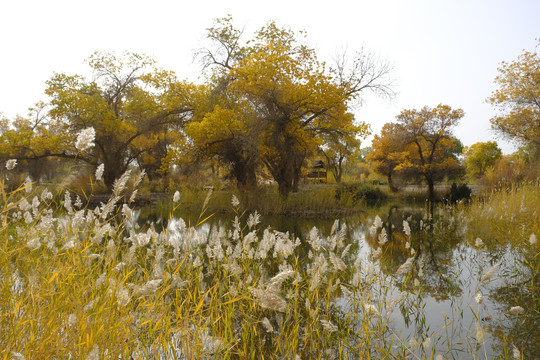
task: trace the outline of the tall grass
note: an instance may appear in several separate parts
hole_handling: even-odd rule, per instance
[[[453,317],[439,330],[420,326],[414,336],[402,333],[394,324],[395,315],[401,313],[409,321],[425,322],[422,304],[425,261],[419,253],[420,236],[399,228],[392,238],[378,217],[371,226],[372,249],[366,249],[358,239],[347,238],[345,226],[337,220],[329,234],[321,234],[315,227],[304,240],[279,231],[261,228],[258,212],[248,215],[236,201],[230,205],[237,216],[229,229],[214,229],[207,235],[172,217],[164,229],[155,224],[144,230],[139,229],[125,193],[126,176],[119,180],[109,201],[96,208],[78,208],[68,191],[62,197],[62,211],[53,207],[53,196],[50,192],[33,193],[30,183],[8,193],[2,191],[0,248],[0,358],[7,359],[81,358],[188,359],[222,358],[229,359],[314,359],[451,358],[464,353],[455,350],[457,343],[466,344],[467,357],[481,357],[485,328],[472,325],[465,341],[448,332]],[[401,263],[384,265],[384,253],[399,250],[403,254]],[[478,274],[478,292],[489,281],[487,268]],[[201,223],[210,215],[207,210],[198,218]],[[533,223],[525,232],[538,231],[537,224]],[[510,353],[505,346],[502,357]]]
[[[385,194],[376,187],[367,185],[363,186],[353,185],[348,186],[307,184],[302,186],[297,193],[290,193],[286,198],[280,195],[276,186],[269,185],[261,186],[256,190],[240,192],[238,190],[226,189],[214,190],[208,205],[208,211],[218,213],[231,213],[231,199],[232,195],[236,196],[241,202],[244,210],[248,212],[256,212],[266,215],[282,215],[308,217],[335,217],[363,211],[367,205],[371,206],[379,204],[386,198]],[[207,190],[201,189],[181,188],[182,198],[182,205],[178,213],[184,212],[197,213],[201,209],[203,201],[206,196]],[[156,206],[156,210],[165,214],[171,209],[171,202],[169,198],[165,198]]]
[[[523,310],[523,316],[509,316],[508,321],[497,323],[492,331],[500,335],[504,334],[505,340],[514,343],[519,343],[528,350],[528,355],[540,354],[540,329],[540,247],[536,239],[540,234],[540,179],[497,187],[467,208],[467,224],[469,241],[485,248],[489,257],[487,261],[496,261],[505,266],[500,272],[500,281],[491,293],[498,302],[505,305],[506,314],[512,308],[518,306]]]

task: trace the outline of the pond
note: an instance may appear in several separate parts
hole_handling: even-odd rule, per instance
[[[309,273],[317,259],[311,240],[315,227],[331,263],[339,269],[339,261],[335,265],[332,256],[341,253],[347,275],[335,295],[336,313],[346,318],[360,304],[366,309],[373,305],[372,315],[377,315],[379,320],[373,320],[373,326],[385,333],[383,342],[397,356],[428,357],[438,355],[448,358],[493,358],[513,351],[512,342],[517,343],[522,352],[529,354],[540,354],[540,336],[535,325],[539,319],[520,319],[523,308],[515,299],[515,294],[523,291],[525,274],[518,275],[524,255],[508,244],[486,245],[482,239],[471,237],[463,210],[442,206],[429,214],[423,206],[388,204],[382,207],[367,209],[362,212],[337,219],[317,218],[308,219],[278,216],[261,216],[256,226],[248,227],[248,214],[244,214],[236,227],[245,236],[252,231],[260,235],[267,229],[272,229],[298,241],[294,253],[298,260]],[[164,220],[158,219],[152,208],[138,211],[138,220],[141,228],[154,221],[173,234],[176,227],[197,224],[198,220],[187,214]],[[195,227],[200,237],[210,239],[214,233],[229,233],[234,229],[235,215],[216,214]],[[362,269],[362,293],[350,292],[355,282],[355,268]],[[354,333],[365,329],[362,324],[345,321]],[[339,233],[342,238],[342,246],[331,245]],[[528,331],[532,331],[526,339],[519,337]],[[357,323],[366,319],[358,318]]]

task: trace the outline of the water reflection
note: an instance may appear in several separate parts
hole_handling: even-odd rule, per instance
[[[391,313],[391,325],[398,336],[403,339],[424,339],[429,335],[437,352],[448,358],[459,358],[470,356],[470,348],[483,344],[482,352],[489,357],[500,354],[505,341],[522,344],[528,354],[540,354],[539,329],[540,317],[537,313],[524,317],[509,316],[508,309],[518,303],[526,308],[537,309],[538,296],[532,293],[530,289],[538,289],[539,273],[525,274],[537,285],[528,287],[528,281],[510,282],[499,277],[486,283],[481,280],[487,270],[486,265],[501,264],[500,273],[510,273],[519,266],[519,261],[527,261],[526,254],[513,251],[504,246],[474,246],[467,235],[467,221],[462,213],[457,213],[451,208],[430,209],[426,212],[424,207],[386,205],[382,207],[339,219],[337,227],[342,225],[352,249],[363,259],[371,253],[376,261],[374,270],[389,277],[394,277],[399,268],[411,257],[415,257],[416,265],[407,276],[394,282],[390,291],[392,298],[403,292],[407,296],[400,309]],[[318,218],[307,219],[281,216],[263,216],[260,231],[267,228],[290,234],[303,240],[309,238],[310,232],[315,226],[321,235],[331,234],[336,226],[336,219]],[[189,228],[198,220],[189,214],[179,214],[178,218],[161,217],[154,210],[142,209],[138,221],[142,227],[154,222],[182,243],[182,228]],[[192,229],[197,234],[189,238],[204,241],[214,233],[230,230],[235,217],[227,214],[214,214],[210,219]],[[304,242],[299,248],[305,260],[308,256],[309,246]],[[480,292],[485,296],[481,304],[476,304],[475,299]],[[378,221],[382,222],[373,232],[373,224]],[[532,336],[525,336],[532,328],[536,333]],[[489,333],[484,334],[482,329],[488,329]]]

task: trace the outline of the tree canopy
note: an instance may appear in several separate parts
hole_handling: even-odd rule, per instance
[[[380,135],[375,135],[372,141],[372,148],[366,156],[366,161],[371,163],[374,171],[387,177],[388,184],[391,190],[395,193],[398,189],[395,185],[392,178],[397,171],[397,167],[401,163],[406,140],[404,136],[405,130],[401,124],[391,123],[386,123],[383,127]]]
[[[537,52],[524,51],[516,60],[509,63],[503,61],[498,69],[499,75],[494,79],[499,88],[486,100],[499,110],[499,114],[491,119],[492,127],[503,135],[523,145],[530,144],[540,149],[540,57]],[[538,45],[540,46],[540,39]]]
[[[51,102],[35,108],[30,117],[17,119],[11,124],[1,123],[0,148],[4,157],[20,159],[38,159],[54,157],[82,160],[94,167],[104,164],[103,180],[109,189],[130,164],[137,164],[151,176],[158,176],[174,164],[200,163],[205,160],[217,161],[227,169],[240,187],[251,189],[256,185],[258,172],[263,169],[278,183],[280,193],[284,195],[297,190],[302,170],[308,157],[323,151],[339,182],[343,162],[353,154],[359,143],[370,131],[367,124],[354,118],[350,107],[356,103],[361,103],[363,95],[369,91],[388,96],[393,95],[388,78],[390,67],[367,53],[357,53],[349,64],[343,55],[333,67],[320,60],[314,49],[304,44],[305,34],[276,26],[276,22],[270,22],[245,41],[241,30],[235,28],[231,17],[219,19],[208,31],[209,47],[198,52],[206,77],[203,86],[177,80],[173,72],[160,69],[152,58],[134,53],[115,54],[95,52],[87,61],[93,73],[91,78],[75,74],[55,73],[47,83],[46,93]],[[76,138],[82,134],[90,136],[96,146],[81,148],[76,147]]]
[[[374,163],[376,171],[390,177],[395,172],[401,172],[406,173],[410,176],[422,176],[428,185],[429,200],[435,200],[434,183],[446,177],[452,178],[461,174],[463,170],[459,163],[458,158],[462,151],[462,144],[452,135],[451,130],[465,114],[462,109],[453,109],[449,106],[441,104],[434,108],[426,107],[419,110],[413,109],[404,110],[396,117],[398,124],[386,124],[381,135],[374,138],[371,152],[368,156]]]
[[[96,52],[87,61],[93,72],[93,79],[87,79],[80,75],[72,75],[57,73],[47,82],[46,94],[51,98],[48,111],[42,117],[40,112],[36,111],[33,120],[22,119],[14,124],[14,128],[3,132],[0,140],[3,147],[11,147],[10,156],[21,159],[34,159],[53,156],[80,159],[96,167],[102,162],[105,168],[103,176],[106,186],[111,188],[113,183],[127,168],[131,162],[138,161],[142,167],[148,167],[151,176],[160,166],[161,159],[165,154],[170,132],[175,130],[175,126],[182,126],[192,113],[192,95],[196,89],[193,85],[178,81],[173,73],[156,68],[154,61],[148,57],[132,53],[126,53],[120,58],[113,54]],[[88,149],[76,149],[75,138],[86,128],[93,128],[95,132],[95,146]]]
[[[467,174],[470,178],[477,179],[485,175],[488,169],[493,167],[498,159],[502,158],[502,152],[495,141],[491,141],[487,142],[479,142],[463,149],[463,153]]]
[[[231,18],[219,19],[215,26],[209,30],[208,36],[216,47],[201,52],[206,69],[212,69],[209,84],[210,101],[205,111],[199,112],[185,129],[194,150],[201,154],[218,157],[231,168],[231,172],[243,186],[252,186],[255,182],[255,167],[264,166],[278,184],[281,195],[297,189],[302,166],[306,158],[324,144],[325,140],[354,135],[361,137],[367,134],[368,128],[366,124],[355,120],[349,110],[349,105],[365,91],[370,90],[385,94],[391,94],[387,77],[389,70],[388,65],[376,63],[369,55],[359,54],[349,69],[342,63],[334,69],[319,61],[314,50],[300,42],[296,33],[289,29],[278,27],[274,22],[270,22],[256,33],[253,39],[242,45],[240,41],[242,33],[231,25]]]

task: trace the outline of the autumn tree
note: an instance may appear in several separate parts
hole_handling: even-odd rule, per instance
[[[487,142],[479,142],[463,149],[464,162],[466,167],[467,175],[473,178],[477,179],[483,176],[489,168],[491,168],[495,165],[496,161],[502,157],[502,152],[495,141],[491,141]]]
[[[499,88],[486,100],[499,110],[500,114],[491,119],[492,127],[503,135],[523,145],[531,144],[538,149],[540,145],[540,57],[537,52],[524,51],[515,61],[508,63],[503,61],[498,69],[499,75],[494,79]],[[540,46],[540,39],[538,45]]]
[[[258,31],[253,39],[244,45],[239,42],[242,32],[233,28],[229,18],[219,20],[214,28],[209,29],[209,37],[218,45],[216,50],[203,50],[203,58],[208,66],[217,69],[212,72],[212,93],[220,95],[217,102],[209,113],[194,119],[199,125],[190,125],[186,129],[196,147],[209,150],[225,159],[226,150],[230,150],[227,160],[234,168],[245,163],[250,170],[259,163],[263,164],[278,184],[280,193],[284,195],[297,189],[303,163],[307,156],[314,153],[324,143],[323,134],[338,133],[342,129],[353,126],[353,118],[348,115],[348,105],[364,91],[371,90],[387,94],[391,92],[385,78],[389,70],[383,63],[380,67],[370,56],[360,55],[349,69],[339,66],[332,70],[318,60],[315,51],[300,42],[293,31],[277,27],[275,23],[271,22]],[[359,135],[366,128],[361,126]],[[212,137],[205,136],[212,131]],[[197,128],[193,132],[188,128]]]
[[[192,112],[191,96],[196,90],[194,86],[177,80],[173,73],[157,68],[154,61],[148,57],[128,52],[121,58],[109,53],[94,53],[87,62],[93,71],[93,79],[88,79],[79,75],[55,74],[47,83],[46,93],[51,99],[46,126],[40,123],[34,126],[25,125],[21,127],[24,131],[5,141],[24,151],[19,153],[21,157],[38,158],[54,156],[82,160],[94,166],[103,163],[105,168],[103,176],[105,183],[110,190],[114,182],[127,168],[130,163],[138,160],[145,166],[156,163],[160,164],[166,133],[171,129],[182,126]],[[75,140],[80,131],[92,127],[95,131],[95,146],[84,151],[75,148]],[[158,169],[159,165],[155,165],[150,169]]]
[[[255,187],[257,182],[256,171],[260,163],[258,154],[259,150],[259,139],[258,135],[262,129],[257,120],[257,115],[253,110],[244,94],[235,93],[231,88],[231,84],[234,80],[231,74],[233,68],[250,53],[250,49],[240,44],[242,32],[232,26],[232,17],[217,19],[213,27],[208,29],[207,36],[210,44],[209,48],[203,48],[197,53],[207,77],[207,82],[204,88],[204,94],[198,98],[192,120],[185,127],[186,138],[182,138],[169,148],[167,163],[188,167],[192,164],[216,160],[228,170],[231,178],[235,179],[239,188],[248,189]]]
[[[451,130],[465,114],[462,109],[453,109],[449,106],[441,104],[434,108],[425,107],[419,110],[413,109],[402,111],[396,118],[404,131],[403,135],[405,146],[397,170],[403,170],[412,171],[422,176],[427,182],[430,202],[435,200],[434,184],[441,180],[446,176],[450,177],[460,175],[462,169],[457,158],[462,150],[462,144],[452,135]]]
[[[39,102],[29,109],[28,117],[17,116],[11,120],[4,117],[1,122],[0,129],[0,157],[4,160],[13,158],[18,160],[17,172],[23,170],[29,174],[32,179],[39,180],[43,175],[51,177],[56,166],[55,162],[51,159],[44,158],[44,154],[59,152],[67,145],[65,134],[60,131],[51,124],[51,120],[47,114],[47,105],[43,102]]]
[[[320,153],[322,153],[326,160],[326,167],[332,174],[336,182],[337,183],[341,183],[345,164],[353,162],[359,154],[361,139],[365,137],[359,138],[358,134],[368,135],[369,131],[367,124],[363,124],[362,127],[353,125],[342,129],[338,132],[332,132],[323,136],[324,145],[320,147]],[[351,114],[347,114],[347,116],[354,116]]]
[[[395,185],[392,178],[397,171],[397,167],[401,163],[406,144],[405,129],[401,124],[391,123],[386,123],[383,127],[380,135],[375,135],[372,141],[372,148],[366,156],[366,161],[371,163],[373,170],[378,173],[387,177],[388,184],[392,192],[398,191],[398,189]]]

